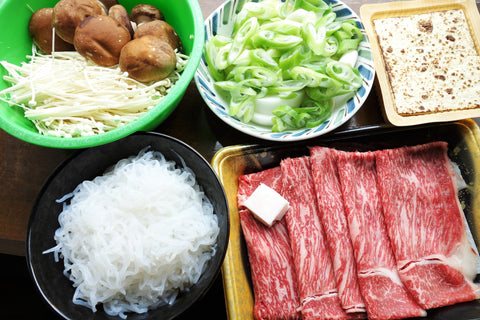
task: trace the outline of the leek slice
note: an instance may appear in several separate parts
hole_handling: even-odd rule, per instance
[[[252,41],[255,47],[266,48],[288,49],[300,45],[303,41],[301,37],[292,35],[286,35],[272,31],[266,30],[261,30],[256,34],[252,36]]]
[[[287,130],[294,130],[304,128],[312,128],[318,126],[330,117],[332,109],[332,102],[328,100],[321,102],[310,100],[305,100],[301,107],[295,108],[286,105],[276,108],[273,112],[274,117],[272,119],[273,124],[272,129],[273,132],[281,132]]]
[[[234,61],[241,53],[245,46],[247,41],[256,33],[259,27],[257,18],[253,17],[245,22],[236,33],[233,39],[231,46],[228,50],[228,57],[227,59],[228,65],[231,65]]]

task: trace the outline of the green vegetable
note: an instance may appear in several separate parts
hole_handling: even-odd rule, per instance
[[[313,128],[319,125],[325,121],[330,117],[332,109],[332,103],[329,99],[320,103],[319,101],[309,100],[305,100],[300,108],[295,108],[285,105],[275,109],[273,112],[274,117],[272,120],[273,124],[272,129],[273,132],[280,132],[288,130],[295,130],[305,128]]]
[[[245,46],[247,41],[257,32],[258,28],[258,22],[257,18],[253,17],[243,23],[239,30],[235,34],[231,47],[228,50],[228,59],[227,57],[228,64],[232,64],[239,56],[243,50]]]
[[[263,97],[276,97],[287,100],[300,94],[304,99],[300,106],[283,105],[273,110],[272,131],[292,130],[315,127],[328,119],[331,114],[335,97],[351,97],[362,85],[362,78],[358,71],[347,64],[337,61],[346,53],[357,49],[363,38],[362,33],[354,20],[338,21],[335,12],[322,0],[287,0],[283,2],[276,0],[266,0],[257,2],[246,2],[236,17],[231,38],[219,34],[208,40],[205,46],[205,60],[217,88],[229,93],[229,114],[245,122],[251,121],[255,112],[255,101]]]

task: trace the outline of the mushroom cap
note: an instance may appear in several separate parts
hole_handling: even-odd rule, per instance
[[[163,14],[161,13],[159,9],[152,5],[146,4],[140,4],[135,6],[134,6],[130,12],[130,20],[134,22],[138,25],[139,25],[146,22],[156,20],[164,20]]]
[[[162,20],[154,20],[142,24],[138,26],[134,34],[134,39],[139,38],[146,35],[151,35],[156,37],[166,42],[174,49],[181,50],[181,41],[178,35],[175,30],[171,25],[166,22]]]
[[[52,50],[52,44],[53,34],[54,34],[51,22],[52,20],[53,8],[41,8],[33,13],[29,20],[28,27],[28,31],[34,43],[38,46],[40,50],[47,54],[51,54]],[[55,33],[54,44],[54,51],[73,51],[74,49],[73,45],[64,41],[59,37]]]
[[[96,0],[99,2],[104,6],[107,13],[108,13],[109,9],[113,6],[119,3],[118,2],[117,0]]]
[[[130,34],[126,28],[114,18],[104,15],[98,16],[91,16],[87,18],[79,24],[75,32],[74,43],[76,50],[83,56],[101,66],[112,66],[118,63],[121,50],[131,39]]]
[[[131,37],[133,37],[134,33],[134,32],[128,13],[126,9],[123,5],[119,4],[118,4],[111,6],[108,12],[108,15],[120,22],[121,24],[125,26],[130,33]]]
[[[67,42],[73,44],[74,40],[75,29],[83,20],[89,16],[106,14],[104,7],[96,0],[60,0],[54,7],[52,18],[52,24],[58,36]]]
[[[166,43],[155,37],[147,34],[146,36],[136,39],[131,40],[128,44],[124,46],[120,55],[119,65],[122,72],[127,72],[130,77],[138,81],[143,82],[158,81],[163,79],[170,75],[175,69],[177,60],[175,53],[171,47]]]

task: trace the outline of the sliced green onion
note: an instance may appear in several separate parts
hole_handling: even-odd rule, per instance
[[[321,55],[326,37],[326,30],[323,26],[317,29],[313,23],[305,23],[304,25],[303,32],[305,41],[309,48],[317,55]]]
[[[246,81],[250,80],[253,83],[259,83],[255,86],[263,87],[261,86],[270,86],[274,85],[278,82],[279,78],[277,73],[267,68],[259,66],[239,66],[233,71],[234,77],[233,79],[238,82],[242,81]]]
[[[233,40],[231,47],[229,50],[227,61],[230,66],[241,53],[245,46],[247,41],[256,33],[259,27],[257,18],[253,17],[245,22],[236,33]]]
[[[302,90],[308,85],[308,82],[303,80],[285,80],[280,85],[269,88],[269,93],[282,95],[286,93],[294,92]]]
[[[329,101],[323,101],[323,103],[311,100],[305,100],[301,107],[297,108],[293,108],[287,105],[284,105],[277,108],[272,112],[274,116],[272,119],[273,126],[272,127],[272,131],[277,132],[288,130],[294,130],[302,128],[312,128],[317,126],[326,121],[330,117],[332,109],[332,103]]]
[[[332,109],[332,105],[331,100],[321,101],[323,102],[314,101],[310,100],[306,100],[303,105],[303,109],[311,109],[307,111],[310,116],[307,120],[305,126],[308,128],[313,128],[321,124],[327,120],[331,115]]]
[[[360,75],[351,67],[345,63],[340,62],[336,61],[332,61],[327,65],[326,72],[328,75],[334,79],[344,83],[349,84],[356,88],[360,88],[362,85],[362,79]]]
[[[333,23],[335,22],[336,16],[335,12],[331,11],[329,12],[324,14],[316,23],[316,27],[320,27],[324,26],[324,27]]]
[[[308,22],[313,23],[314,23],[318,20],[318,16],[313,12],[304,10],[305,9],[295,9],[297,10],[291,12],[286,16],[284,21],[294,21],[302,24],[302,25]]]
[[[304,89],[306,93],[311,99],[315,101],[319,101],[328,100],[339,95],[342,95],[350,93],[356,89],[351,86],[347,86],[337,82],[337,86],[328,86],[308,87]],[[337,80],[330,79],[335,82]]]
[[[215,67],[219,70],[223,70],[227,68],[229,65],[228,59],[230,51],[231,51],[232,43],[228,43],[219,50],[215,58],[215,62],[214,63]]]
[[[336,32],[336,31],[340,30],[341,26],[342,26],[342,22],[338,21],[335,21],[326,25],[325,26],[326,30],[326,34],[329,36]]]
[[[329,7],[326,3],[321,0],[300,0],[296,1],[299,2],[298,7],[303,9],[309,11],[317,13],[322,13],[328,9],[329,9]]]
[[[328,36],[325,40],[322,47],[321,48],[322,52],[321,55],[324,56],[328,56],[326,57],[332,56],[337,53],[339,45],[338,41],[335,37],[331,36]]]
[[[347,52],[354,50],[357,50],[359,45],[360,41],[356,39],[343,39],[339,44],[336,54],[340,56],[346,53]]]
[[[230,102],[229,115],[236,117],[247,123],[252,119],[254,111],[254,97],[243,97],[231,96]]]
[[[233,96],[233,94],[245,96],[253,96],[257,94],[255,90],[250,87],[242,85],[244,84],[233,81],[217,81],[219,82],[215,82],[215,86],[225,91],[230,92]]]
[[[250,50],[249,52],[252,64],[276,69],[277,67],[278,69],[278,64],[276,60],[271,56],[271,52],[268,51],[264,49],[259,48],[259,49]]]
[[[351,20],[347,20],[343,22],[342,23],[341,28],[350,35],[350,38],[355,39],[361,40],[363,37],[363,36],[360,29],[357,26],[355,21]]]
[[[285,35],[271,31],[266,30],[262,30],[257,33],[252,37],[252,41],[255,47],[265,48],[286,49],[292,48],[298,46],[302,42],[302,38],[297,36],[289,35]]]
[[[280,20],[282,21],[278,21],[270,22],[265,24],[260,27],[260,30],[271,31],[282,34],[286,35],[301,36],[302,24],[298,22],[291,20]]]
[[[291,72],[293,79],[298,80],[302,80],[306,82],[308,87],[316,87],[320,86],[325,87],[335,86],[337,84],[332,81],[332,78],[327,75],[305,67],[298,66],[293,68]]]

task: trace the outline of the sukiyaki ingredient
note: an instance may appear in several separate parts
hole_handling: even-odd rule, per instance
[[[156,37],[162,40],[170,45],[172,49],[181,51],[182,47],[181,40],[174,28],[169,24],[163,20],[152,20],[154,21],[147,22],[137,27],[134,34],[134,39],[139,38],[146,35],[151,35]]]
[[[290,208],[285,218],[290,238],[295,268],[298,278],[298,282],[302,316],[304,320],[315,319],[337,319],[346,318],[347,316],[340,303],[332,263],[328,249],[324,232],[320,222],[308,156],[298,158],[288,158],[281,161],[280,165],[282,173],[282,195],[290,202]]]
[[[40,50],[48,54],[52,53],[52,48],[56,51],[72,51],[76,48],[70,43],[67,43],[56,34],[52,27],[51,21],[52,21],[53,8],[43,8],[34,12],[30,18],[28,26],[28,32],[34,43],[38,46]]]
[[[245,207],[249,209],[255,217],[267,226],[272,226],[276,221],[281,220],[289,208],[288,201],[277,192],[265,184],[261,183],[244,203]]]
[[[52,25],[55,30],[56,34],[66,42],[73,44],[74,42],[74,38],[75,30],[80,23],[86,18],[90,16],[101,15],[106,15],[105,7],[101,3],[96,0],[60,0],[54,7],[52,18]]]
[[[169,44],[154,36],[150,35],[146,35],[139,38],[134,39],[127,43],[122,49],[120,56],[119,63],[120,69],[124,72],[128,73],[129,77],[141,82],[159,81],[169,76],[176,69],[176,53]]]
[[[400,278],[416,300],[423,308],[429,309],[480,298],[480,288],[472,282],[476,275],[476,255],[468,238],[466,228],[466,221],[457,196],[456,176],[447,155],[447,144],[443,142],[378,151],[376,157],[379,187],[381,191],[386,225],[395,255]]]
[[[142,24],[150,21],[159,20],[164,20],[164,16],[160,10],[154,6],[149,4],[138,4],[132,8],[130,14],[130,18],[138,27]]]
[[[115,19],[119,22],[125,27],[126,27],[130,34],[131,38],[133,38],[134,30],[132,24],[132,23],[129,17],[128,12],[125,7],[119,4],[114,4],[108,11],[108,15],[111,17]]]
[[[336,150],[331,148],[317,146],[310,148],[310,159],[312,174],[319,210],[320,219],[325,232],[334,270],[335,278],[342,307],[348,314],[359,314],[359,317],[366,312],[365,305],[358,285],[357,272],[355,259],[349,233],[349,229],[346,217],[343,198],[336,162]]]
[[[76,29],[74,37],[74,44],[76,51],[87,59],[92,61],[98,65],[108,67],[118,64],[121,50],[131,39],[129,31],[117,20],[109,16],[101,15],[103,16],[92,16],[88,17],[81,22]]]
[[[244,205],[247,199],[262,182],[277,192],[281,192],[282,183],[280,166],[260,172],[244,175],[239,179],[238,196],[239,216],[249,258],[252,281],[254,292],[254,300],[253,317],[258,320],[263,319],[267,320],[279,319],[292,320],[301,318],[299,310],[300,305],[297,278],[294,267],[289,235],[284,218],[269,228],[256,219]]]
[[[399,277],[391,244],[387,233],[382,210],[381,197],[377,182],[377,175],[375,167],[375,154],[371,152],[362,153],[358,152],[339,152],[337,160],[338,170],[341,184],[349,230],[357,266],[358,281],[365,303],[369,319],[393,319],[426,316],[426,312],[418,305],[402,283]]]
[[[216,250],[215,244],[219,231],[219,225],[211,203],[205,195],[191,170],[186,167],[178,168],[174,162],[168,160],[159,152],[143,150],[136,156],[122,160],[101,176],[81,183],[71,192],[58,201],[65,205],[58,218],[60,226],[54,236],[57,245],[44,253],[54,253],[56,261],[63,257],[64,273],[71,281],[75,289],[73,303],[88,307],[95,312],[101,303],[107,315],[126,317],[127,312],[144,313],[157,306],[174,302],[178,294],[188,289],[198,281]]]
[[[332,259],[335,288],[331,289],[331,293],[339,292],[340,303],[346,312],[337,314],[342,319],[357,319],[366,317],[364,313],[356,312],[342,295],[353,289],[345,284],[350,282],[343,272],[353,272],[350,276],[357,279],[360,292],[369,319],[395,319],[427,316],[426,310],[480,298],[480,286],[473,282],[478,270],[479,257],[458,197],[458,186],[466,187],[466,182],[461,178],[462,169],[448,158],[447,142],[434,142],[421,145],[374,151],[342,151],[327,147],[315,146],[309,148],[310,155],[284,159],[280,163],[283,185],[281,193],[289,202],[291,207],[284,217],[273,226],[286,223],[295,264],[303,317],[308,318],[311,306],[304,302],[306,288],[314,287],[318,281],[314,276],[328,276],[332,274],[328,265],[316,270],[324,256],[313,248],[325,245]],[[318,204],[319,223],[312,213],[312,205],[316,200]],[[321,245],[317,241],[322,226],[325,233]],[[239,190],[239,210],[246,198]],[[269,169],[249,175],[264,176]],[[320,295],[312,296],[309,302],[317,302]],[[317,194],[311,196],[312,182]],[[292,219],[297,220],[296,228],[292,227]],[[247,250],[268,250],[262,247]],[[323,288],[329,288],[326,282]],[[345,243],[351,243],[350,248]]]
[[[118,4],[119,4],[117,0],[96,0],[99,2],[104,6],[106,11],[109,12],[110,9],[114,6]]]
[[[375,33],[380,47],[393,97],[394,110],[400,115],[405,117],[418,115],[480,108],[480,96],[478,88],[480,87],[480,57],[478,43],[472,28],[472,21],[467,18],[467,11],[461,7],[444,6],[449,10],[437,10],[432,7],[429,11],[403,16],[389,16],[385,18],[373,19]]]

